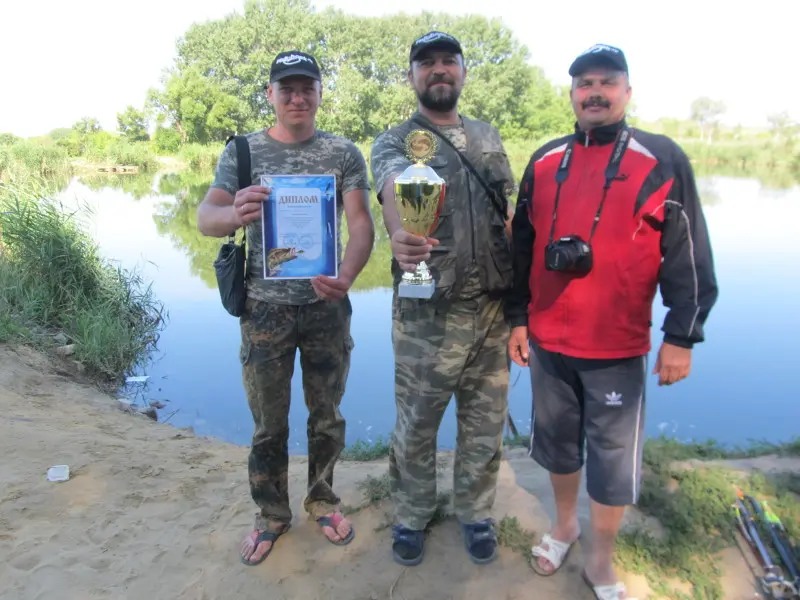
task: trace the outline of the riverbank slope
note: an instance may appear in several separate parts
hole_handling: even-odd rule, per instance
[[[447,517],[432,529],[423,565],[407,570],[391,561],[386,501],[369,502],[383,496],[380,485],[387,461],[342,462],[336,472],[337,489],[351,510],[358,536],[346,549],[327,543],[300,509],[307,464],[303,457],[292,457],[290,487],[295,519],[293,530],[279,541],[266,563],[251,569],[238,563],[237,549],[255,514],[246,479],[247,449],[207,438],[119,410],[116,401],[62,370],[57,363],[27,348],[0,344],[0,579],[1,599],[207,600],[235,598],[378,600],[383,599],[592,599],[580,576],[581,553],[578,547],[562,571],[549,579],[536,576],[526,564],[524,529],[539,535],[549,528],[553,505],[545,474],[519,449],[508,449],[501,469],[495,518],[517,517],[503,522],[507,543],[494,565],[478,567],[468,561],[456,523]],[[755,599],[752,577],[737,550],[722,552],[724,599]],[[631,594],[644,599],[650,592],[643,576],[626,575]],[[48,467],[62,464],[70,466],[70,480],[60,483],[46,481]],[[442,487],[446,490],[451,474],[450,453],[441,454]],[[584,493],[581,500],[581,516],[587,532],[588,507]],[[759,464],[768,469],[775,465],[762,457]],[[644,521],[633,511],[628,522]],[[783,467],[798,469],[796,459]]]

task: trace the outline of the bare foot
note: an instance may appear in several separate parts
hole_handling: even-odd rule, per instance
[[[254,565],[259,563],[264,560],[271,549],[276,539],[286,531],[289,527],[283,527],[276,531],[258,530],[254,530],[244,538],[240,549],[240,553],[242,561],[250,565]]]
[[[617,578],[613,568],[612,559],[610,556],[595,556],[591,553],[587,558],[584,571],[587,578],[591,581],[594,586],[602,586],[613,585],[617,582]],[[627,598],[625,594],[618,596],[621,598]]]
[[[330,519],[332,526],[324,525],[321,526],[321,530],[326,537],[333,542],[340,542],[346,538],[350,533],[351,529],[351,523],[338,511],[324,516]]]
[[[580,532],[579,524],[576,521],[565,527],[557,524],[549,534],[554,540],[565,543],[570,544],[577,540]],[[557,569],[549,560],[543,557],[537,557],[537,563],[539,568],[545,573],[551,573]],[[549,546],[545,541],[540,544],[543,549],[548,550]]]

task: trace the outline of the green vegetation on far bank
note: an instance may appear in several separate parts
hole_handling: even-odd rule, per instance
[[[732,507],[738,489],[762,501],[767,500],[771,508],[780,518],[794,543],[800,543],[800,476],[793,473],[765,473],[760,471],[741,469],[727,461],[768,456],[800,457],[800,438],[781,444],[761,442],[744,447],[725,447],[715,442],[683,443],[671,438],[661,437],[647,440],[644,450],[644,474],[638,511],[658,524],[637,524],[624,529],[617,542],[617,564],[627,572],[644,575],[657,598],[722,600],[720,552],[740,545],[752,565],[752,552],[738,541]],[[531,542],[538,540],[542,533],[523,530],[515,516],[508,515],[499,522],[500,543],[529,558]],[[388,456],[389,446],[382,438],[371,444],[361,441],[346,449],[342,460],[377,460]],[[385,476],[366,481],[365,503],[374,503],[389,498],[388,481]],[[529,439],[523,435],[504,441],[507,448],[524,447]],[[800,546],[794,549],[800,560]]]
[[[81,224],[82,209],[71,211],[51,198],[58,187],[51,182],[25,173],[7,171],[0,183],[0,341],[20,341],[47,350],[56,350],[74,360],[92,377],[103,383],[119,383],[122,377],[144,361],[157,342],[159,333],[165,324],[166,313],[148,285],[135,273],[121,268],[102,258],[96,245]]]
[[[352,139],[369,157],[369,147],[377,135],[408,117],[416,107],[416,98],[407,81],[408,49],[414,38],[433,29],[449,31],[461,41],[468,73],[459,106],[463,114],[490,122],[499,129],[520,178],[523,164],[543,141],[571,132],[574,121],[568,87],[548,81],[533,55],[500,20],[476,15],[459,16],[430,12],[414,15],[402,13],[379,17],[364,17],[329,8],[318,12],[309,0],[244,0],[242,13],[190,25],[176,44],[174,57],[161,78],[139,100],[119,111],[114,131],[104,131],[97,119],[91,116],[27,141],[0,132],[0,174],[3,168],[3,149],[23,142],[25,150],[12,150],[11,154],[28,153],[37,166],[76,161],[88,165],[130,165],[151,171],[167,156],[193,169],[211,173],[227,136],[265,128],[274,121],[274,111],[264,92],[271,62],[278,51],[301,47],[317,56],[323,76],[323,100],[317,116],[318,128]],[[637,116],[635,91],[628,113],[631,124],[674,138],[697,164],[755,172],[763,169],[800,173],[800,126],[783,113],[769,115],[769,127],[750,129],[722,124],[726,106],[716,98],[698,97],[686,108],[686,119],[664,118],[648,123]],[[36,152],[29,144],[37,144],[52,154],[44,163],[34,160]]]
[[[73,138],[45,137],[22,139],[7,135],[0,135],[0,181],[8,171],[24,172],[49,179],[66,180],[75,174],[84,177],[99,176],[102,168],[117,166],[134,166],[141,172],[152,174],[163,167],[205,174],[206,183],[210,183],[219,156],[224,146],[224,141],[178,145],[174,151],[166,152],[156,147],[153,141],[131,141],[102,130],[78,134],[73,129],[73,135],[84,138],[82,143],[62,142]],[[788,187],[800,181],[800,141],[756,134],[736,139],[727,137],[710,143],[695,137],[675,138],[692,161],[698,176],[708,173],[757,178],[770,187]],[[532,153],[543,143],[556,136],[563,135],[565,131],[553,131],[546,136],[535,139],[505,139],[504,144],[515,178],[519,180]],[[671,128],[660,122],[638,124],[652,133],[661,133]],[[372,138],[356,143],[369,164]],[[693,134],[692,128],[688,126],[684,130]]]

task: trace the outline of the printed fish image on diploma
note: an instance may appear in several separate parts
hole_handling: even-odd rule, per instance
[[[267,266],[270,276],[275,276],[281,272],[280,265],[295,259],[305,251],[301,250],[298,250],[294,247],[287,248],[276,248],[269,251],[268,254]]]

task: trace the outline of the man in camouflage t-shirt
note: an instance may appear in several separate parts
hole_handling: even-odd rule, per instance
[[[304,508],[316,519],[324,535],[334,544],[345,545],[352,539],[355,531],[339,510],[339,498],[332,489],[334,466],[345,444],[345,421],[339,410],[347,379],[353,342],[350,333],[351,306],[347,291],[368,260],[374,241],[374,227],[369,208],[369,182],[365,160],[356,146],[349,140],[315,129],[315,116],[321,100],[321,76],[315,58],[294,50],[278,54],[272,65],[267,94],[276,111],[276,126],[245,135],[251,154],[251,181],[255,184],[239,190],[237,149],[231,141],[218,161],[214,182],[198,211],[198,226],[204,234],[221,237],[245,226],[247,243],[247,302],[241,319],[243,381],[255,426],[248,466],[251,494],[258,507],[254,528],[241,545],[241,561],[250,566],[266,559],[276,539],[289,528],[292,517],[288,493],[288,451],[290,392],[297,349],[300,353],[305,401],[309,411],[308,436],[308,482]],[[342,257],[341,241],[337,251],[340,264],[338,279],[320,276],[307,280],[263,280],[261,205],[271,191],[259,185],[263,174],[336,174],[337,217],[347,214],[349,241]]]
[[[513,213],[504,201],[515,188],[513,175],[497,129],[489,124],[460,115],[456,106],[466,73],[460,43],[447,33],[430,32],[411,45],[409,80],[419,99],[418,113],[378,136],[372,147],[371,166],[388,233],[392,239],[394,287],[392,336],[395,356],[395,397],[398,414],[390,454],[390,471],[395,517],[392,548],[395,560],[402,565],[417,565],[423,558],[425,531],[437,508],[435,444],[441,419],[453,394],[457,405],[458,435],[453,485],[455,514],[462,525],[469,557],[476,563],[488,563],[496,557],[497,537],[489,514],[494,501],[506,415],[509,363],[507,349],[509,329],[503,318],[502,297],[511,284],[509,221]],[[427,164],[446,182],[445,199],[436,228],[427,240],[405,232],[395,206],[393,180],[413,162],[405,153],[426,130],[435,132],[438,148]],[[411,271],[423,259],[437,282],[432,299],[426,300],[400,297],[396,289],[403,271]],[[470,161],[482,178],[474,177],[447,140]]]

